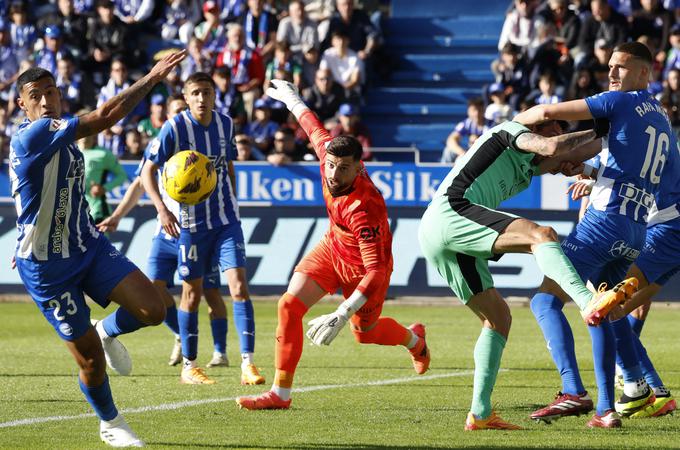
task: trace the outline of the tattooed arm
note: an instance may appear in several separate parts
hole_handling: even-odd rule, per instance
[[[174,67],[184,59],[187,51],[183,50],[166,56],[155,65],[148,74],[95,110],[80,117],[76,135],[76,139],[96,134],[112,126],[132,111],[135,107],[151,90],[156,84],[164,79]]]
[[[556,156],[592,141],[598,137],[594,130],[586,130],[547,138],[534,133],[526,133],[522,134],[516,139],[515,146],[519,149],[526,152],[538,154],[538,155],[548,157]]]

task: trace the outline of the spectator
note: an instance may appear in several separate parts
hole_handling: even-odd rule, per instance
[[[188,54],[184,61],[182,61],[181,66],[182,74],[181,79],[185,80],[194,73],[197,72],[212,73],[213,69],[213,62],[214,58],[210,55],[210,52],[204,51],[204,42],[195,36],[192,36],[189,41],[188,48]]]
[[[268,153],[272,146],[272,141],[275,133],[278,128],[277,124],[270,120],[271,114],[270,104],[264,99],[257,99],[254,104],[254,120],[246,125],[243,132],[250,137],[254,146],[264,153]]]
[[[484,101],[480,98],[474,98],[467,101],[467,118],[456,125],[454,130],[448,137],[446,143],[446,147],[443,152],[441,160],[442,163],[452,163],[459,157],[464,155],[469,148],[473,145],[474,141],[486,131],[488,127],[484,118]]]
[[[668,116],[671,123],[672,128],[675,133],[677,138],[680,131],[680,114],[679,110],[678,105],[673,103],[669,97],[665,95],[661,95],[659,101],[666,112]]]
[[[82,74],[76,71],[74,59],[70,54],[65,54],[57,62],[56,86],[60,91],[62,96],[69,104],[69,111],[76,111],[82,108],[85,103],[93,103],[91,102],[85,102],[83,96],[83,92],[87,93],[92,90],[87,88],[86,84],[83,80]]]
[[[224,49],[217,57],[216,67],[226,66],[231,69],[231,81],[242,95],[248,116],[252,117],[253,106],[255,99],[261,95],[261,87],[264,80],[264,68],[262,59],[257,51],[254,51],[244,46],[245,37],[243,27],[239,24],[231,23],[227,30],[227,43]]]
[[[664,97],[668,99],[676,110],[680,109],[680,69],[672,69],[669,73],[663,91],[659,96],[659,98]]]
[[[594,53],[584,62],[585,66],[589,68],[593,74],[596,81],[600,87],[600,90],[608,90],[609,80],[609,68],[608,63],[610,58],[613,53],[614,45],[606,40],[604,39],[598,39],[595,44]]]
[[[248,161],[262,161],[266,159],[265,155],[257,148],[252,146],[251,140],[247,135],[243,134],[238,134],[235,136],[235,140],[237,155],[237,161],[241,162]]]
[[[659,0],[640,0],[642,8],[633,12],[630,28],[630,36],[633,40],[637,40],[642,36],[648,36],[650,40],[649,45],[653,55],[661,53],[665,48],[669,39],[671,25],[673,24],[674,18],[672,14],[664,8]]]
[[[28,16],[24,2],[14,2],[10,4],[9,10],[11,41],[17,60],[21,61],[29,58],[32,54],[34,45],[38,37],[34,26],[28,20]]]
[[[68,52],[63,49],[62,44],[63,42],[60,28],[56,26],[49,26],[45,29],[44,40],[44,47],[35,53],[33,57],[37,66],[45,69],[53,74],[57,73],[57,61],[65,57]]]
[[[316,73],[315,81],[313,86],[304,91],[303,98],[306,105],[315,112],[321,121],[325,123],[335,116],[341,104],[346,102],[344,90],[340,85],[334,82],[330,70],[326,69],[318,69]]]
[[[110,66],[114,56],[124,55],[126,48],[129,44],[127,27],[113,13],[113,4],[111,0],[97,0],[96,6],[97,18],[91,22],[88,32],[87,39],[89,43],[88,55],[89,55],[88,67],[94,82],[97,86],[103,86],[106,72]]]
[[[229,23],[237,21],[241,18],[247,9],[246,0],[217,0],[218,9],[220,13],[219,17],[221,22],[225,23]]]
[[[603,39],[614,46],[618,45],[626,40],[628,36],[628,26],[626,18],[612,9],[606,0],[592,0],[590,4],[591,6],[592,15],[583,22],[579,39],[578,50],[582,56],[588,57],[593,54],[595,42],[599,39]],[[577,58],[577,64],[580,58]]]
[[[128,25],[139,25],[148,19],[154,10],[155,4],[154,0],[115,0],[115,7],[114,14],[124,23]],[[138,27],[134,31],[140,31]]]
[[[278,129],[274,136],[274,147],[270,154],[267,155],[267,161],[271,164],[277,166],[288,164],[292,162],[296,162],[316,159],[310,154],[308,154],[305,148],[296,143],[294,130],[284,126]]]
[[[216,98],[215,101],[215,109],[221,113],[230,116],[234,123],[235,128],[239,131],[246,122],[246,114],[242,96],[231,82],[231,73],[227,67],[223,66],[215,69],[213,73],[212,78],[215,83]]]
[[[274,51],[274,46],[276,42],[276,35],[277,23],[275,15],[267,10],[263,9],[264,0],[247,0],[248,9],[242,18],[242,23],[245,35],[245,40],[247,47],[258,52],[264,61],[268,61],[271,57]]]
[[[9,148],[10,136],[11,135],[7,134],[9,122],[9,114],[6,101],[0,100],[0,160],[3,160],[8,157],[9,153]]]
[[[64,46],[75,58],[80,59],[87,51],[87,40],[82,38],[87,34],[87,18],[83,15],[76,12],[74,6],[73,0],[57,0],[57,10],[43,17],[38,20],[38,29],[43,30],[49,26],[56,26],[60,28]]]
[[[189,44],[194,31],[194,24],[200,20],[200,11],[197,0],[166,0],[162,15],[158,22],[161,30],[161,36],[163,40],[170,41],[178,39],[185,45]]]
[[[277,42],[275,48],[274,56],[267,66],[265,73],[265,79],[263,89],[267,88],[271,79],[285,79],[293,83],[299,88],[301,88],[302,72],[301,66],[293,59],[287,43],[283,42]]]
[[[318,49],[319,45],[319,41],[316,23],[307,18],[305,14],[304,5],[301,0],[294,0],[289,3],[288,10],[289,16],[282,19],[278,27],[276,39],[279,42],[283,42],[287,43],[294,57],[300,65],[305,59],[305,51],[314,48]]]
[[[583,99],[601,92],[600,88],[593,76],[590,70],[586,67],[582,67],[577,69],[573,77],[567,92],[566,99],[569,100]]]
[[[561,86],[566,86],[571,79],[573,72],[573,61],[564,46],[560,47],[554,37],[554,26],[549,23],[544,23],[540,27],[537,33],[537,41],[538,45],[535,49],[534,56],[530,63],[531,68],[530,81],[531,88],[535,89],[538,85],[539,76],[549,71],[555,72],[556,78],[556,82]]]
[[[501,51],[508,42],[516,45],[526,52],[534,42],[536,30],[542,21],[540,17],[535,14],[536,7],[538,2],[535,0],[514,0],[514,8],[507,15],[504,22],[499,39],[498,48]]]
[[[6,102],[9,98],[9,90],[19,73],[19,62],[16,57],[11,42],[11,37],[8,25],[4,19],[0,16],[0,100]],[[6,113],[6,104],[5,111]]]
[[[195,29],[194,34],[203,44],[203,49],[209,54],[211,59],[214,59],[222,49],[226,42],[224,38],[225,33],[225,29],[220,21],[218,4],[212,0],[206,0],[203,4],[203,15],[205,20],[198,25]]]
[[[357,54],[362,61],[368,59],[380,43],[381,38],[378,31],[371,22],[368,16],[363,10],[354,8],[354,0],[336,0],[336,5],[337,11],[330,20],[328,33],[321,49],[327,49],[333,45],[332,40],[334,35],[338,32],[348,37],[348,48]]]
[[[671,27],[669,39],[670,47],[665,61],[664,74],[665,78],[671,69],[676,68],[680,69],[680,23],[677,23]]]
[[[142,138],[140,131],[134,128],[128,129],[125,133],[125,150],[121,158],[125,160],[138,160],[143,157],[143,153],[145,146],[143,145]]]
[[[535,104],[550,104],[562,102],[563,98],[561,95],[556,95],[557,84],[555,76],[553,72],[547,72],[540,76],[538,85],[539,89],[539,95],[535,99]]]
[[[494,126],[511,119],[513,112],[511,106],[506,102],[505,87],[499,83],[493,83],[489,88],[489,94],[492,101],[486,108],[484,115],[486,120],[492,123]]]
[[[95,8],[95,0],[74,0],[74,9],[77,14],[88,15],[92,13]]]
[[[363,149],[362,158],[363,161],[369,161],[373,160],[373,155],[371,151],[372,143],[368,128],[361,122],[358,107],[350,103],[345,103],[340,106],[339,111],[339,123],[329,132],[333,138],[342,135],[349,135],[355,137],[361,144]]]
[[[552,23],[557,31],[557,36],[567,49],[571,50],[577,46],[579,33],[581,25],[580,19],[573,11],[569,9],[569,0],[548,0],[545,8],[539,13],[547,23]]]
[[[520,48],[508,41],[501,51],[500,58],[492,63],[492,70],[495,76],[496,82],[503,84],[506,88],[509,104],[515,109],[517,109],[520,101],[530,92],[528,72],[529,74],[527,59],[523,56]]]
[[[150,108],[150,113],[149,117],[142,119],[139,123],[137,127],[142,139],[141,145],[145,147],[152,140],[158,135],[162,126],[167,119],[166,110],[166,101],[164,96],[159,93],[151,95]]]
[[[364,63],[355,52],[348,47],[349,40],[348,36],[341,31],[334,31],[331,40],[333,46],[325,51],[320,63],[320,68],[325,69],[329,69],[333,76],[335,82],[339,83],[345,90],[346,97],[352,99],[357,99],[361,97],[361,89],[364,79]]]

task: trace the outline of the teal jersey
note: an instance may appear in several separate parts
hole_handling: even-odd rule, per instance
[[[465,199],[472,203],[494,209],[503,201],[514,196],[528,187],[537,168],[533,161],[536,155],[520,150],[516,145],[516,140],[522,133],[531,132],[528,128],[516,122],[508,121],[494,127],[482,134],[467,153],[457,160],[453,168],[444,179],[435,194],[433,202],[447,202],[452,205]]]
[[[110,214],[105,196],[97,197],[90,196],[90,187],[95,184],[101,184],[107,193],[116,187],[122,185],[127,178],[127,174],[114,154],[110,151],[103,148],[98,147],[83,151],[85,167],[85,195],[89,205],[92,217],[96,220],[100,220],[106,217]],[[109,174],[113,175],[109,181]]]

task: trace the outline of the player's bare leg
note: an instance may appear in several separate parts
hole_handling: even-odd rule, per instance
[[[238,267],[225,270],[227,278],[229,289],[233,302],[234,320],[239,337],[241,356],[241,384],[252,385],[259,384],[263,384],[265,380],[254,363],[253,356],[255,345],[255,326],[253,306],[249,295],[245,268],[241,267]]]
[[[295,370],[302,354],[304,334],[303,329],[303,317],[309,309],[328,293],[315,281],[307,275],[300,272],[294,272],[287,291],[278,301],[278,321],[276,333],[276,372],[274,382],[271,390],[257,397],[242,397],[236,400],[241,408],[252,409],[287,409],[290,405],[290,398]]]
[[[166,310],[166,315],[164,322],[169,329],[174,333],[174,341],[173,346],[169,360],[167,365],[174,366],[182,362],[182,355],[181,342],[179,332],[179,328],[177,316],[177,310],[174,298],[168,290],[166,280],[152,280],[153,285],[155,286],[163,300]]]
[[[520,429],[519,426],[503,421],[492,409],[491,396],[499,369],[502,355],[510,330],[512,319],[510,310],[507,304],[494,287],[473,296],[466,304],[480,319],[482,323],[482,331],[474,349],[475,368],[472,405],[466,420],[465,429],[469,431],[488,429],[498,429],[513,430]]]
[[[184,280],[178,317],[181,339],[183,361],[180,381],[184,384],[215,384],[215,380],[208,377],[203,369],[198,366],[196,362],[198,347],[198,310],[202,294],[203,277],[190,280]]]
[[[208,305],[208,311],[211,324],[211,329],[213,337],[214,349],[211,360],[206,365],[207,368],[218,367],[228,367],[229,363],[226,352],[227,322],[227,310],[223,299],[218,288],[204,289],[204,296]]]

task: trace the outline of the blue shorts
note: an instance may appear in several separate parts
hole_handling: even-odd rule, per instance
[[[130,260],[119,252],[102,233],[99,238],[93,239],[86,243],[88,250],[84,253],[78,254],[69,258],[44,261],[36,261],[20,258],[16,258],[18,272],[27,290],[45,317],[63,340],[72,341],[82,336],[90,327],[90,311],[85,301],[84,294],[89,296],[102,307],[106,307],[110,302],[108,297],[112,290],[129,274],[138,269]]]
[[[565,254],[572,263],[583,281],[589,281],[597,288],[600,283],[605,282],[611,287],[624,279],[629,267],[638,256],[645,242],[646,226],[622,215],[607,213],[589,208],[581,221],[570,234],[561,244]]]
[[[165,282],[167,287],[174,287],[174,274],[177,269],[178,259],[178,239],[170,237],[162,232],[154,236],[148,260],[147,274],[151,280],[160,280]],[[220,289],[220,277],[218,258],[214,257],[209,270],[204,278],[203,289]]]
[[[636,265],[645,276],[649,284],[655,283],[659,285],[663,285],[674,275],[680,270],[680,230],[677,226],[673,226],[663,223],[659,223],[648,228],[644,247],[640,255],[635,262]]]
[[[178,244],[179,248],[177,258],[179,275],[182,280],[191,280],[206,276],[214,267],[217,262],[222,271],[239,267],[245,267],[246,261],[245,244],[240,221],[217,229],[199,231],[192,233],[185,229],[181,230]]]

